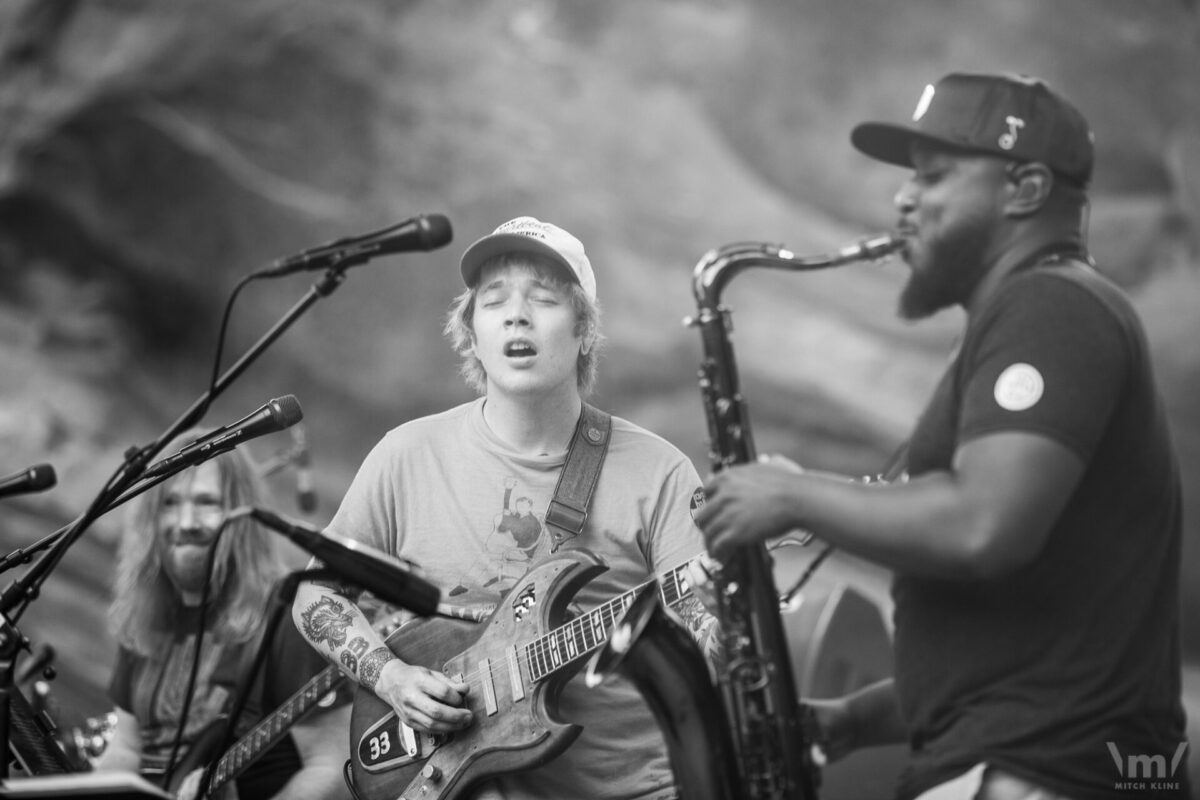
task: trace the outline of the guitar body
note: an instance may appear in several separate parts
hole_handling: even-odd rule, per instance
[[[579,734],[581,727],[563,721],[557,714],[557,697],[577,668],[543,670],[531,663],[522,646],[563,624],[568,604],[581,587],[606,568],[601,560],[586,551],[565,551],[539,562],[512,588],[489,619],[481,623],[441,619],[419,619],[402,626],[387,638],[387,644],[400,659],[459,677],[471,685],[465,701],[474,718],[469,729],[442,736],[415,733],[400,723],[395,712],[372,691],[359,687],[354,700],[351,723],[351,772],[355,791],[366,800],[402,799],[447,800],[461,796],[469,787],[489,777],[534,768],[561,754]],[[547,661],[561,657],[559,653],[542,653]],[[563,653],[564,666],[572,656]]]

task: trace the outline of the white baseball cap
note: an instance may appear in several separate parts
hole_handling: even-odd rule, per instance
[[[495,229],[493,233],[479,239],[469,246],[461,258],[461,274],[467,286],[474,286],[484,263],[495,256],[506,253],[523,252],[543,255],[566,268],[570,276],[577,281],[591,301],[596,300],[596,284],[593,271],[580,240],[560,227],[529,216],[522,216],[506,222]]]

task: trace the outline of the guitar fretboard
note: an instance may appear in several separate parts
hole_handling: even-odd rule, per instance
[[[222,785],[238,776],[269,748],[279,741],[292,725],[313,708],[318,701],[344,681],[346,677],[335,667],[330,666],[321,671],[275,711],[259,722],[220,759],[212,771],[208,789],[210,795]]]
[[[523,647],[532,680],[538,681],[564,666],[573,662],[603,644],[612,628],[641,592],[656,581],[651,581],[638,586],[536,639]],[[689,561],[660,576],[657,581],[660,597],[666,606],[674,606],[691,595],[691,589],[684,577]]]

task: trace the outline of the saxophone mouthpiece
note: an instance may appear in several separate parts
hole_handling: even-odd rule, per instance
[[[838,253],[839,257],[849,260],[880,260],[888,257],[897,252],[905,246],[905,240],[889,232],[864,239],[848,246]]]

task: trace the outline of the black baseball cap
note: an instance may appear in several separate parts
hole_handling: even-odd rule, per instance
[[[972,152],[997,155],[1019,161],[1043,163],[1058,174],[1086,187],[1093,170],[1094,135],[1082,113],[1040,78],[1014,74],[984,74],[952,73],[925,87],[914,113],[912,126],[877,121],[859,124],[851,131],[851,142],[858,150],[879,161],[912,168],[911,145],[918,140]]]

